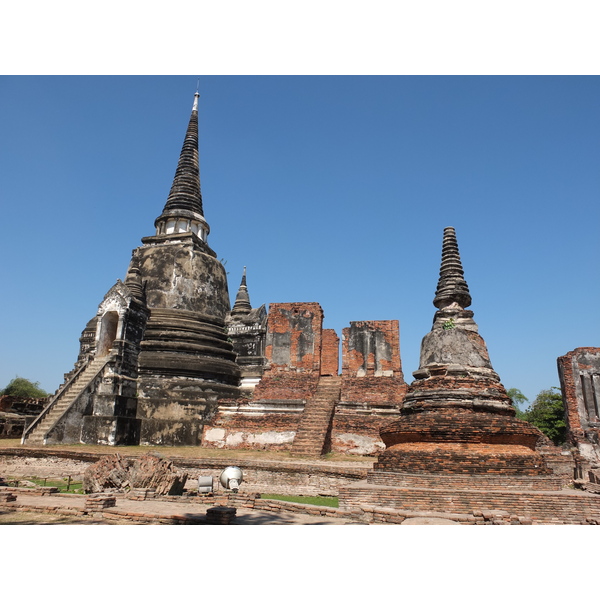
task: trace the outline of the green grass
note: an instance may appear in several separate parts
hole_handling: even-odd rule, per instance
[[[315,496],[290,496],[274,494],[261,494],[261,498],[266,499],[282,500],[283,501],[299,503],[322,506],[327,506],[337,508],[339,507],[339,500],[337,497]]]
[[[60,493],[64,493],[83,494],[84,492],[82,488],[82,482],[71,479],[70,484],[68,478],[53,479],[33,477],[21,477],[20,481],[26,480],[43,487],[57,487]]]

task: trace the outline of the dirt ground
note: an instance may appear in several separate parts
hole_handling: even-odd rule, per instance
[[[304,463],[316,463],[328,465],[345,465],[352,464],[364,467],[373,462],[373,458],[356,457],[357,459],[335,456],[318,459],[292,457],[286,452],[219,451],[214,449],[192,448],[107,447],[89,446],[60,446],[61,450],[100,454],[119,452],[125,455],[139,455],[157,451],[162,456],[169,459],[176,457],[195,458],[227,458],[233,460],[241,458]],[[89,462],[50,456],[42,457],[20,457],[0,454],[0,476],[6,480],[21,480],[19,485],[27,487],[27,477],[58,479],[70,476],[77,481],[82,479],[84,471],[90,466]],[[3,509],[0,504],[0,525],[12,524],[18,525],[113,524],[140,524],[127,520],[121,521],[87,517],[35,512],[16,512]],[[345,519],[318,517],[297,513],[277,513],[238,509],[235,525],[254,524],[311,524],[318,525],[347,524]],[[0,448],[21,448],[19,440],[0,440]],[[150,503],[143,502],[145,509],[150,509]],[[24,502],[26,497],[22,496],[19,500]],[[34,502],[31,496],[26,502]],[[36,501],[44,502],[43,498]]]
[[[105,520],[89,517],[76,517],[65,515],[57,515],[35,512],[25,512],[3,511],[0,507],[0,525],[125,525],[134,525],[139,523],[123,520],[119,521],[113,520]]]

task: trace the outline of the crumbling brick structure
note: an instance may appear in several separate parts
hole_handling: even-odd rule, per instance
[[[250,397],[221,401],[215,418],[205,430],[202,444],[219,447],[255,447],[291,450],[302,453],[335,452],[373,455],[385,448],[379,434],[380,426],[397,416],[407,387],[402,374],[399,347],[399,321],[356,321],[344,330],[342,357],[343,366],[341,380],[339,376],[339,338],[333,330],[323,328],[323,311],[318,303],[276,303],[269,306],[265,346],[266,365],[261,380]],[[303,440],[298,449],[296,442],[300,442],[299,431]]]
[[[322,329],[321,363],[320,372],[321,376],[337,376],[339,371],[339,348],[340,340],[334,329]]]
[[[253,400],[298,400],[305,401],[314,395],[321,374],[323,325],[323,311],[319,303],[274,303],[269,306],[267,322],[266,347],[265,352],[267,363],[262,380],[255,390]]]
[[[559,374],[567,424],[567,431],[568,441],[577,449],[576,458],[576,478],[593,481],[600,473],[595,474],[591,471],[600,469],[600,348],[588,347],[576,349],[557,359]]]
[[[95,318],[88,323],[81,337],[81,349],[77,364],[44,413],[24,432],[23,442],[27,444],[68,443],[174,445],[196,445],[200,443],[203,427],[215,414],[219,398],[234,398],[240,394],[240,368],[226,332],[225,321],[231,310],[225,269],[208,243],[209,226],[204,216],[199,174],[198,145],[198,94],[196,94],[172,186],[162,212],[154,221],[155,233],[142,239],[142,245],[134,250],[124,282],[118,281],[105,298]]]
[[[501,509],[509,497],[489,489],[488,482],[492,477],[497,485],[516,490],[510,493],[518,500],[514,509],[520,511],[539,502],[538,519],[550,509],[545,494],[562,486],[561,478],[552,473],[536,446],[542,434],[537,428],[515,417],[515,409],[491,364],[486,346],[470,311],[471,297],[464,278],[454,228],[445,228],[441,269],[434,304],[437,308],[432,329],[423,339],[419,367],[405,397],[399,418],[381,428],[380,434],[386,446],[365,481],[340,491],[340,506],[347,509],[362,503],[393,508],[416,506],[436,506],[447,513],[460,504],[461,510]],[[587,509],[588,499],[575,495],[567,500],[579,508],[579,522]],[[600,498],[595,506],[600,511]]]
[[[331,449],[336,452],[374,455],[385,448],[379,434],[380,428],[387,422],[399,416],[401,405],[407,389],[401,366],[399,339],[399,321],[361,321],[351,322],[350,327],[343,329],[341,396],[334,413]]]
[[[205,428],[202,442],[204,446],[250,448],[290,449],[300,422],[306,402],[315,395],[321,373],[323,330],[323,311],[318,303],[274,303],[269,306],[266,331],[265,350],[266,365],[261,380],[250,397],[220,401],[218,412],[210,425]],[[327,346],[325,351],[333,352],[331,345],[331,334],[326,334]],[[326,367],[331,371],[332,356],[325,356]]]
[[[31,398],[6,395],[0,397],[0,438],[20,438],[24,430],[44,408],[49,403],[49,398]]]
[[[542,475],[550,473],[535,446],[541,432],[529,424],[516,418],[514,407],[491,364],[485,343],[479,334],[472,312],[466,309],[471,303],[471,297],[464,277],[454,230],[446,227],[444,234],[441,269],[434,304],[437,308],[432,329],[424,338],[421,347],[420,366],[405,398],[400,419],[382,429],[380,434],[388,449],[380,455],[376,469],[415,472],[470,473],[496,473],[500,475]]]

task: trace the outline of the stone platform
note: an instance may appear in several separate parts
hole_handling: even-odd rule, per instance
[[[433,482],[423,479],[420,487],[407,483],[420,483],[415,481],[410,482],[407,474],[404,485],[383,485],[379,483],[359,482],[340,488],[339,493],[340,508],[345,510],[360,509],[367,512],[371,509],[385,509],[395,511],[404,511],[408,510],[446,514],[471,514],[502,513],[509,516],[508,522],[540,524],[600,524],[600,495],[569,489],[548,490],[502,486],[500,479],[496,484],[486,488],[476,486],[482,482],[473,482],[471,487],[452,487],[438,481],[435,487],[427,487]],[[401,480],[401,474],[395,474]]]

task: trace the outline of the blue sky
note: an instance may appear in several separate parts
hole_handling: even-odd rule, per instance
[[[600,79],[596,76],[200,76],[200,167],[205,216],[211,228],[209,244],[226,263],[233,298],[246,265],[252,306],[273,302],[316,301],[324,308],[326,326],[339,332],[354,320],[399,319],[401,354],[407,383],[418,366],[420,341],[431,327],[444,226],[455,227],[476,320],[490,352],[492,363],[506,387],[518,387],[532,400],[540,390],[558,384],[556,358],[579,346],[599,346],[598,307],[600,98]],[[77,358],[79,335],[109,288],[125,275],[132,249],[154,231],[153,223],[165,203],[174,174],[197,83],[196,76],[0,76],[0,202],[2,207],[0,325],[0,387],[17,374],[40,382],[44,389],[54,392]]]

